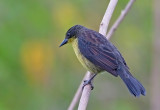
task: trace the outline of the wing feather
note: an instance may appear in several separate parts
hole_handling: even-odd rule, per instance
[[[87,29],[88,30],[82,31],[84,32],[79,35],[78,36],[78,44],[81,54],[91,62],[97,66],[110,73],[115,76],[119,76],[118,75],[116,72],[118,65],[119,62],[123,63],[126,67],[128,69],[129,69],[124,59],[121,54],[114,45],[110,42],[101,34],[95,31]]]
[[[103,69],[104,70],[105,70],[115,76],[119,76],[118,75],[115,70],[117,69],[117,64],[116,57],[111,49],[106,48],[106,45],[102,44],[98,46],[99,45],[96,45],[92,42],[85,43],[87,42],[82,38],[84,37],[80,37],[79,39],[78,37],[78,44],[80,51],[83,55],[86,58],[91,62],[97,66]]]

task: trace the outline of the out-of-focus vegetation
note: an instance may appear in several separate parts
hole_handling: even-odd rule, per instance
[[[70,45],[67,45],[61,48],[58,47],[62,40],[64,39],[65,33],[70,27],[76,24],[80,24],[98,31],[100,22],[107,7],[109,0],[53,0],[0,0],[0,110],[66,110],[74,95],[86,71],[78,61]],[[134,4],[131,10],[114,35],[111,40],[117,47],[120,50],[127,62],[133,75],[142,82],[142,83],[147,90],[147,96],[138,98],[132,97],[120,78],[116,78],[107,73],[102,74],[97,76],[94,82],[95,88],[92,92],[88,107],[89,110],[132,110],[149,110],[149,81],[151,62],[151,56],[152,50],[151,46],[152,32],[152,5],[151,1],[137,0]],[[110,25],[112,25],[121,12],[129,0],[119,0]]]

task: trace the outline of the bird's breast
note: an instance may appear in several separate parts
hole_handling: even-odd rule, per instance
[[[93,73],[98,73],[102,71],[102,69],[101,69],[92,63],[82,55],[78,47],[78,39],[75,39],[72,43],[73,48],[76,55],[79,61],[80,61],[84,68],[85,68],[89,71]]]

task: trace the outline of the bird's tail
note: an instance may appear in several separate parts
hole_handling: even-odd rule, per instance
[[[136,97],[140,96],[141,94],[145,96],[146,92],[144,87],[143,86],[137,79],[133,77],[131,73],[130,74],[129,70],[123,67],[121,68],[119,68],[117,72],[118,72],[118,74],[124,82],[131,94],[132,94]]]

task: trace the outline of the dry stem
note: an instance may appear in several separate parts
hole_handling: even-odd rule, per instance
[[[124,19],[124,18],[127,14],[135,1],[136,0],[130,0],[130,1],[126,6],[124,10],[122,10],[120,15],[111,28],[108,33],[106,37],[108,38],[106,39],[110,39],[111,35],[112,36],[119,25]]]

